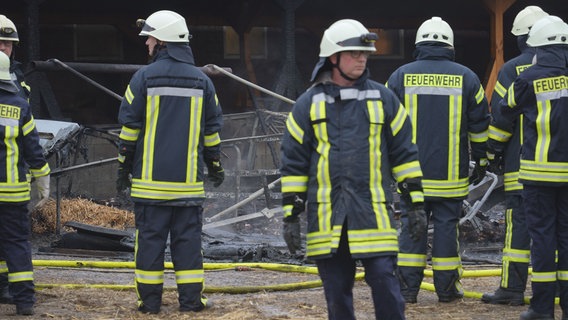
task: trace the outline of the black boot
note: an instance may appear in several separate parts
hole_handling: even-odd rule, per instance
[[[520,292],[511,291],[504,288],[500,287],[493,293],[487,293],[483,294],[481,300],[486,303],[495,304],[502,304],[515,306],[524,305],[524,293]]]
[[[0,304],[13,304],[13,299],[9,292],[9,289],[7,285],[5,286],[1,286],[0,289]]]
[[[520,316],[520,320],[554,320],[554,317],[548,314],[543,314],[535,312],[533,309],[530,308],[526,311],[522,312]]]

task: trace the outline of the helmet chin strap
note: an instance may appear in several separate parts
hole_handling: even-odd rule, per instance
[[[342,52],[339,52],[337,56],[337,63],[335,64],[332,63],[332,67],[337,69],[338,70],[340,75],[345,79],[349,81],[356,81],[357,79],[352,78],[346,75],[341,69],[339,65],[340,65],[340,59]]]

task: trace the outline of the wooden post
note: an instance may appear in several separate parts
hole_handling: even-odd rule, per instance
[[[497,81],[498,72],[504,64],[503,49],[503,37],[504,33],[503,22],[503,16],[505,12],[516,0],[484,0],[484,2],[491,14],[491,28],[490,32],[491,40],[491,65],[488,77],[486,77],[487,81],[484,86],[487,99],[490,101],[492,96],[493,91]]]

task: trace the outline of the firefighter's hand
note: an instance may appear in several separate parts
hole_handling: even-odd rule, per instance
[[[498,152],[488,150],[487,152],[487,156],[489,163],[487,170],[497,175],[503,175],[504,171],[504,163],[503,154]]]
[[[34,206],[36,207],[40,207],[49,199],[50,189],[50,178],[49,174],[44,176],[38,177],[35,178],[36,182],[36,185],[40,201]]]
[[[209,181],[213,182],[213,186],[216,188],[220,186],[223,183],[225,175],[224,174],[224,170],[221,164],[220,160],[213,160],[208,162],[207,161],[208,174],[207,176]]]
[[[283,231],[283,236],[289,250],[293,256],[297,251],[301,249],[301,237],[299,217],[297,216],[291,216],[284,218]]]
[[[116,183],[116,188],[119,193],[123,192],[127,189],[131,187],[130,173],[128,169],[121,167],[123,166],[119,166],[117,178]]]
[[[487,168],[487,160],[477,160],[475,166],[471,175],[469,178],[469,183],[475,185],[479,184],[482,181],[486,174]]]
[[[407,213],[408,223],[408,230],[411,238],[416,241],[422,238],[427,232],[427,220],[425,211],[422,204],[414,204],[411,208]]]

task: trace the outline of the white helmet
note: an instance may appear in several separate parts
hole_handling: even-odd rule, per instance
[[[19,42],[18,32],[14,23],[4,15],[0,15],[0,40]]]
[[[319,57],[329,57],[337,52],[346,51],[369,51],[374,52],[376,49],[374,44],[378,37],[377,33],[370,33],[368,29],[363,26],[360,22],[352,19],[344,19],[334,22],[324,33],[320,45],[320,52]]]
[[[431,19],[427,20],[419,27],[417,31],[415,44],[422,42],[431,41],[444,43],[453,46],[454,40],[453,30],[447,22],[443,20],[439,17],[432,17]]]
[[[141,36],[151,36],[161,41],[168,42],[189,42],[190,38],[189,31],[184,18],[175,12],[167,10],[161,10],[150,15],[146,20],[142,19],[137,19],[137,26],[143,28],[139,34]]]
[[[10,59],[4,52],[0,51],[0,80],[7,81],[11,81],[10,68]]]
[[[514,20],[513,25],[511,32],[513,35],[518,36],[525,35],[529,33],[529,31],[536,21],[549,15],[538,6],[531,5],[526,7],[517,14]]]
[[[560,17],[549,15],[537,21],[533,26],[529,32],[529,35],[527,40],[527,44],[532,47],[536,47],[548,45],[561,44],[568,45],[568,25]]]

